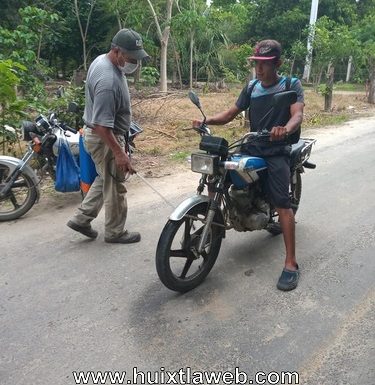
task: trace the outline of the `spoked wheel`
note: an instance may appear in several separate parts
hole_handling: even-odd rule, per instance
[[[5,197],[0,198],[0,221],[5,221],[17,219],[29,211],[34,204],[37,198],[37,191],[33,180],[27,175],[21,172],[8,193]],[[0,192],[5,185],[5,181],[12,170],[5,164],[0,164]]]
[[[224,232],[223,228],[214,224],[210,228],[205,244],[201,253],[197,252],[204,226],[204,221],[206,217],[208,205],[207,203],[202,203],[190,209],[185,216],[179,221],[168,221],[163,230],[158,243],[156,255],[156,266],[159,277],[163,284],[169,289],[180,292],[186,292],[198,286],[205,278],[213,267],[219,253]],[[213,223],[223,223],[220,219],[220,214],[217,213],[214,218]]]
[[[299,206],[302,192],[302,180],[300,171],[295,170],[291,177],[290,190],[290,196],[291,206],[295,215],[297,211]],[[272,222],[267,226],[267,231],[274,235],[278,235],[282,233],[282,230],[280,224],[278,215],[275,209],[272,214]]]

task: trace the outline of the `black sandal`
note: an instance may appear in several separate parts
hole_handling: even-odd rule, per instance
[[[294,289],[297,287],[300,274],[298,264],[297,266],[297,270],[293,271],[284,268],[278,281],[277,286],[278,289],[284,291],[289,291]]]

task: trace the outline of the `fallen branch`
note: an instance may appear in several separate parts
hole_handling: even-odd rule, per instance
[[[165,132],[159,129],[152,128],[148,128],[148,130],[154,131],[160,133],[164,135],[172,138],[173,139],[177,140],[177,137],[171,134]]]

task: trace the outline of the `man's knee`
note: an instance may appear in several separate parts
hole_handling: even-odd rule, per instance
[[[294,217],[294,213],[292,209],[289,206],[288,208],[282,207],[276,207],[276,210],[279,216],[282,217],[290,217],[290,216]]]

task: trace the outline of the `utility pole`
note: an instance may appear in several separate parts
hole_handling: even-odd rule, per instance
[[[351,71],[353,58],[351,55],[349,58],[347,69],[346,82],[349,82],[351,74]]]
[[[304,71],[303,75],[303,79],[307,82],[309,81],[311,68],[312,56],[312,48],[315,32],[315,25],[317,18],[319,0],[312,0],[311,6],[310,17],[310,32],[308,37],[307,46],[307,55],[306,55]]]

